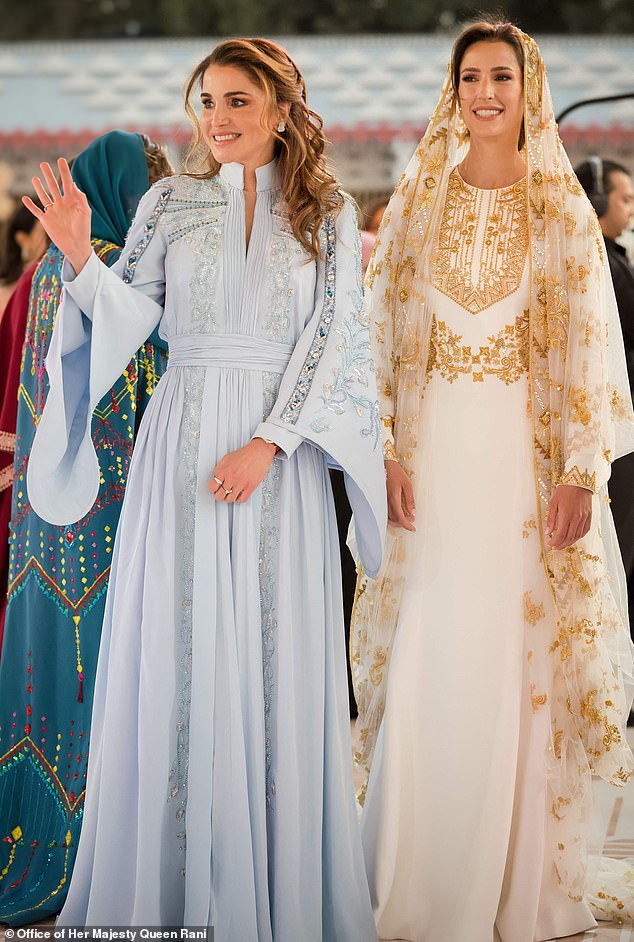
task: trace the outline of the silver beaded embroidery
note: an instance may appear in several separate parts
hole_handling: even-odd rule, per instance
[[[278,565],[279,531],[279,493],[281,473],[280,461],[274,461],[262,485],[259,557],[260,606],[261,610],[265,740],[266,803],[271,807],[275,791],[275,784],[272,773],[272,745],[271,716],[273,693],[275,680],[274,659],[278,623],[275,606],[275,588]],[[270,414],[276,399],[281,377],[276,373],[264,373],[263,378],[263,418]]]
[[[285,236],[274,236],[271,241],[266,287],[269,301],[268,312],[264,325],[264,333],[267,339],[278,342],[289,342],[290,338],[291,314],[292,299],[294,295],[294,290],[292,286],[291,269],[294,253],[294,244]]]
[[[217,329],[217,300],[216,293],[218,281],[218,261],[223,241],[224,230],[221,224],[212,224],[206,228],[193,232],[186,237],[186,242],[191,245],[193,262],[191,277],[189,285],[190,293],[192,331],[200,333],[214,333]]]
[[[218,259],[223,240],[224,220],[228,199],[224,184],[219,177],[204,180],[182,176],[175,178],[172,198],[165,214],[164,224],[169,245],[182,239],[190,247],[192,255],[192,272],[189,286],[190,294],[192,331],[203,333],[213,333],[217,328],[216,288],[218,281]]]
[[[170,244],[198,232],[223,223],[224,209],[229,201],[225,187],[220,178],[200,179],[180,176],[173,179],[173,195],[167,210],[164,223]]]
[[[148,247],[153,237],[160,218],[164,212],[172,195],[173,189],[171,186],[162,191],[154,209],[148,218],[144,226],[143,235],[141,239],[127,257],[126,262],[122,276],[122,281],[127,284],[132,283],[137,266],[139,261]]]
[[[320,398],[324,405],[311,422],[311,429],[318,433],[331,429],[328,413],[336,416],[344,414],[349,406],[363,423],[359,433],[365,438],[372,438],[374,449],[378,446],[380,435],[380,426],[378,402],[368,396],[368,375],[374,372],[374,368],[369,329],[369,318],[363,307],[363,290],[360,236],[357,229],[354,249],[355,259],[356,285],[347,293],[350,300],[350,315],[333,327],[333,331],[340,338],[336,348],[340,356],[340,365],[332,370],[332,381],[323,384]]]
[[[329,216],[324,219],[322,234],[325,255],[325,276],[324,299],[321,315],[310,347],[292,393],[282,413],[281,417],[284,422],[293,424],[297,421],[312,385],[315,372],[324,351],[334,317],[336,298],[336,262],[335,258],[336,238],[334,218]]]
[[[176,754],[170,770],[168,801],[176,802],[175,814],[178,824],[179,849],[184,856],[186,848],[186,830],[187,786],[189,755],[189,728],[191,704],[191,687],[195,538],[195,530],[199,443],[205,372],[205,368],[192,366],[185,369],[183,418],[182,422],[183,438],[181,467],[183,476],[180,538],[181,580],[181,607],[176,680],[177,698]]]

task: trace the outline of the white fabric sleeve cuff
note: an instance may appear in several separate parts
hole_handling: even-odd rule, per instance
[[[265,421],[259,424],[253,434],[253,438],[262,438],[275,443],[282,450],[275,456],[278,458],[290,458],[298,447],[303,441],[302,436],[286,428],[282,428],[274,423]]]

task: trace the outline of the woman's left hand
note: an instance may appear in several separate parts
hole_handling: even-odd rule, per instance
[[[215,467],[208,487],[217,501],[244,503],[261,483],[269,470],[278,447],[260,438],[254,438],[245,446],[224,456]]]
[[[551,501],[547,521],[546,533],[550,538],[549,544],[551,548],[559,550],[564,549],[572,545],[588,533],[591,525],[592,515],[592,491],[575,485],[560,485],[555,488]]]

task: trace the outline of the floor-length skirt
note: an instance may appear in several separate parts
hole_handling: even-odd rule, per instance
[[[261,488],[244,504],[217,504],[206,488],[217,459],[244,443],[262,415],[268,375],[236,369],[172,366],[157,389],[141,428],[133,460],[116,543],[97,675],[85,817],[75,871],[60,925],[214,925],[216,942],[364,942],[375,938],[353,796],[337,529],[324,455],[304,443],[289,460],[276,460]]]
[[[380,938],[427,942],[532,942],[578,932],[595,924],[585,904],[570,901],[559,885],[549,853],[546,763],[549,735],[547,712],[536,709],[527,674],[536,606],[548,606],[535,517],[535,486],[526,376],[509,386],[489,377],[483,384],[461,379],[453,384],[434,372],[425,390],[418,432],[416,499],[416,534],[411,537],[411,567],[392,652],[385,712],[372,765],[363,818],[364,850]],[[539,608],[540,619],[553,613]]]

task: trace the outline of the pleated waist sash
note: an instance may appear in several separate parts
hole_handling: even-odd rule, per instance
[[[239,334],[206,334],[196,333],[175,336],[169,340],[169,356],[168,367],[197,366],[206,367],[229,368],[262,372],[283,373],[294,348],[290,345]]]

